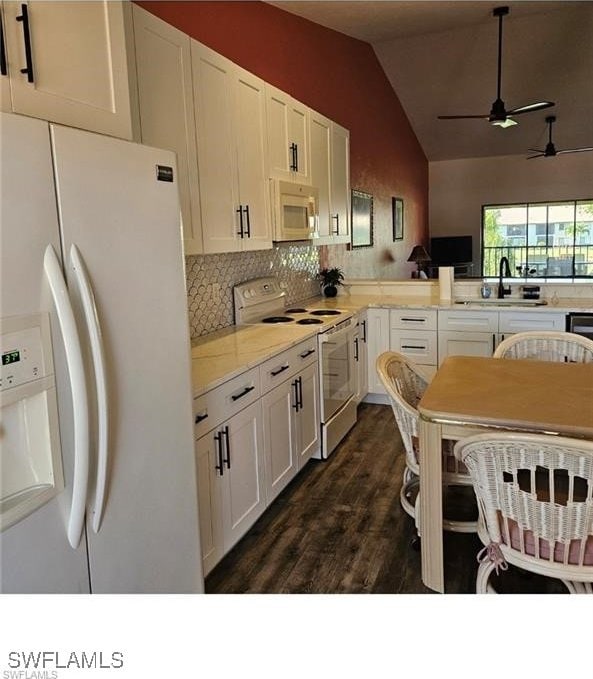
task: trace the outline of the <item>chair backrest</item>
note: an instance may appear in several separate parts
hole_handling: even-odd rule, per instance
[[[563,362],[593,362],[593,341],[583,336],[568,332],[546,331],[531,331],[514,334],[501,342],[494,353],[494,358],[529,359]]]
[[[419,417],[417,406],[428,384],[428,380],[419,367],[406,359],[403,355],[396,352],[384,352],[376,359],[376,366],[377,372],[387,392],[404,445],[408,464],[413,470],[417,470],[418,464],[416,450],[413,442],[418,436],[418,423]]]
[[[554,577],[571,576],[576,580],[586,571],[583,580],[593,581],[593,442],[548,435],[505,433],[470,436],[458,442],[454,450],[456,457],[464,463],[470,474],[478,501],[480,516],[479,530],[482,540],[498,543],[504,556],[511,555],[527,569],[536,562],[545,566],[534,570]]]

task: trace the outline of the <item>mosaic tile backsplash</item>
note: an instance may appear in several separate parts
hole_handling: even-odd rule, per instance
[[[220,329],[233,325],[233,286],[243,281],[258,277],[272,275],[278,277],[287,294],[287,303],[292,304],[320,293],[319,282],[314,279],[320,268],[320,248],[309,244],[288,244],[277,246],[271,250],[248,252],[190,256],[186,257],[186,269],[187,299],[192,340]]]

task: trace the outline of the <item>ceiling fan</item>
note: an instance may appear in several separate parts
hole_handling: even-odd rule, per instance
[[[529,149],[529,151],[535,152],[535,155],[529,156],[526,158],[529,159],[539,157],[552,157],[560,154],[593,151],[593,147],[585,147],[572,149],[556,150],[555,146],[552,140],[552,125],[556,120],[556,116],[549,116],[544,119],[549,126],[549,131],[548,142],[544,150],[538,149]]]
[[[450,115],[438,116],[439,119],[468,119],[475,118],[486,119],[493,125],[501,127],[507,127],[518,124],[511,116],[515,116],[521,114],[536,111],[553,106],[555,103],[546,101],[533,103],[507,111],[501,96],[502,47],[502,25],[503,17],[509,13],[509,6],[498,7],[493,9],[493,16],[499,17],[498,48],[497,96],[493,104],[489,114],[473,115]]]

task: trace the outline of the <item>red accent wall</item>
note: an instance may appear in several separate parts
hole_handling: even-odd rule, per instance
[[[351,150],[351,186],[373,194],[375,206],[375,229],[391,231],[391,196],[403,197],[405,202],[405,241],[391,245],[403,251],[396,258],[401,261],[409,254],[409,246],[428,239],[428,162],[401,106],[370,45],[258,1],[234,2],[136,0],[137,4],[257,75],[349,129]]]

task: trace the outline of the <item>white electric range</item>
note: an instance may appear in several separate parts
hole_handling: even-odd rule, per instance
[[[304,306],[286,306],[286,294],[275,277],[265,277],[244,282],[234,287],[234,301],[235,321],[237,325],[264,325],[286,327],[312,326],[318,327],[320,408],[321,436],[322,440],[321,458],[327,458],[357,420],[357,407],[354,399],[356,370],[353,339],[356,323],[352,312],[336,309],[309,309]]]

